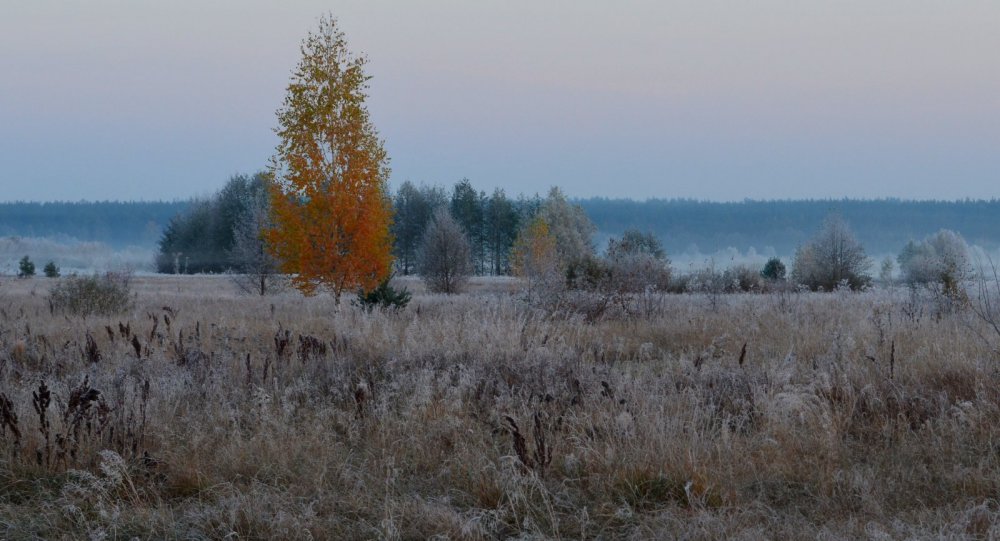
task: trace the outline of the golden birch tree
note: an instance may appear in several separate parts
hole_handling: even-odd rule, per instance
[[[343,34],[332,17],[322,17],[317,30],[308,34],[301,47],[302,57],[292,76],[283,105],[277,112],[279,144],[271,165],[275,181],[272,186],[272,228],[267,231],[268,241],[284,272],[291,274],[293,284],[308,295],[325,288],[334,294],[338,303],[343,290],[371,289],[389,274],[392,261],[390,232],[392,209],[386,188],[389,176],[388,158],[365,105],[369,77],[365,72],[366,59],[349,51]]]

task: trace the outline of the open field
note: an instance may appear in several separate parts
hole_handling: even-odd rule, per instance
[[[397,313],[372,313],[322,297],[304,298],[294,292],[266,298],[241,297],[224,277],[137,277],[135,308],[118,316],[85,318],[50,312],[46,295],[54,280],[0,279],[0,537],[9,539],[152,538],[303,539],[688,538],[800,539],[993,538],[1000,536],[1000,365],[996,335],[966,309],[943,310],[932,299],[896,292],[661,297],[642,318],[604,318],[591,324],[572,314],[547,314],[522,302],[517,282],[477,281],[469,294],[446,298],[417,291],[408,309]]]

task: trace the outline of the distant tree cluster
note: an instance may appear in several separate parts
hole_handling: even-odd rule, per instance
[[[581,268],[593,267],[595,252],[592,239],[595,228],[581,208],[569,202],[559,188],[552,188],[545,200],[539,202],[526,224],[515,238],[513,247],[514,273],[527,280],[529,297],[556,297],[563,289],[576,287],[578,283],[575,277]]]
[[[497,189],[491,194],[476,191],[468,179],[463,179],[454,185],[450,194],[441,186],[416,185],[409,181],[404,182],[394,196],[393,252],[399,272],[406,276],[417,269],[422,239],[433,216],[439,208],[446,208],[464,234],[469,245],[471,272],[481,275],[510,275],[513,269],[512,248],[521,226],[537,212],[541,204],[539,198],[529,199],[522,196],[511,200],[502,189]]]
[[[423,277],[432,291],[459,292],[469,275],[517,275],[525,277],[533,284],[544,278],[548,282],[562,280],[569,263],[593,255],[592,236],[595,229],[581,208],[570,203],[558,188],[553,188],[545,199],[523,197],[510,199],[501,188],[489,195],[475,190],[467,178],[454,185],[450,195],[441,187],[418,186],[406,181],[395,195],[395,251],[397,269],[404,275],[416,271]]]
[[[475,190],[468,179],[462,179],[449,192],[442,187],[403,183],[391,198],[393,251],[396,270],[403,275],[417,272],[427,279],[431,291],[459,292],[469,275],[517,275],[536,277],[545,274],[562,278],[570,264],[593,256],[594,226],[580,207],[569,202],[560,189],[554,187],[545,199],[521,197],[511,200],[501,188],[489,195]],[[246,291],[263,294],[274,287],[282,271],[280,254],[276,254],[267,232],[276,230],[273,186],[267,173],[233,176],[221,191],[205,201],[198,202],[171,220],[160,242],[157,264],[158,272],[180,274],[236,272],[237,284]],[[635,250],[648,248],[649,239],[637,238],[624,239],[629,250],[636,241]],[[304,217],[309,214],[304,209],[288,207],[286,215]],[[334,208],[319,214],[326,216],[336,213]],[[338,264],[331,260],[323,265],[334,267]],[[305,231],[304,225],[290,230]]]
[[[529,297],[559,299],[563,292],[592,291],[625,306],[627,297],[665,291],[762,291],[786,282],[786,266],[776,258],[759,269],[744,265],[717,272],[713,267],[687,277],[678,286],[661,239],[678,236],[624,227],[621,237],[611,239],[604,254],[597,254],[593,241],[597,228],[582,206],[571,201],[555,187],[544,197],[510,199],[501,188],[488,195],[463,178],[450,190],[405,182],[394,195],[388,191],[389,159],[367,108],[366,57],[352,54],[334,19],[325,16],[301,44],[302,56],[290,80],[283,105],[277,110],[279,144],[267,173],[233,176],[218,194],[194,204],[171,220],[161,238],[157,269],[167,273],[237,272],[241,289],[263,294],[274,289],[273,282],[282,274],[307,295],[324,288],[340,300],[343,291],[363,291],[357,302],[365,306],[405,304],[406,294],[393,292],[388,281],[394,270],[405,275],[419,271],[431,292],[459,293],[469,276],[514,274],[527,280]],[[871,283],[869,257],[842,217],[832,214],[815,237],[799,245],[791,270],[791,282],[813,290],[862,289]],[[816,203],[745,202],[741,205],[673,201],[631,202],[592,200],[586,203],[605,224],[617,213],[618,225],[641,219],[647,224],[680,223],[710,230],[742,208],[756,219],[740,224],[741,233],[757,229],[782,230],[775,205],[795,205],[815,213]],[[964,242],[957,235],[944,231],[919,243],[910,243],[898,260],[908,282],[942,281],[952,289],[965,275]],[[21,275],[34,274],[34,267],[24,258]],[[890,201],[876,203],[906,210],[915,208]],[[797,241],[802,228],[786,230]]]
[[[797,251],[792,273],[793,282],[815,290],[832,290],[839,287],[848,287],[855,290],[869,286],[873,281],[868,272],[873,264],[866,254],[864,248],[851,232],[845,221],[839,215],[831,215],[826,220],[823,227],[812,241]],[[962,236],[953,231],[944,229],[919,241],[911,241],[906,244],[897,258],[902,280],[913,287],[922,286],[934,287],[949,297],[963,297],[962,283],[973,277],[968,246]],[[881,263],[880,280],[887,285],[892,283],[893,262],[890,258]],[[761,274],[768,275],[774,270],[770,261]]]
[[[565,197],[555,189],[548,199],[520,197],[510,199],[504,190],[496,189],[490,194],[476,190],[468,179],[461,179],[450,191],[440,186],[417,185],[409,181],[404,182],[393,197],[394,217],[392,231],[394,240],[393,251],[397,271],[404,276],[417,272],[425,278],[431,291],[458,292],[469,275],[508,275],[517,273],[515,243],[550,200],[555,205],[554,197],[565,204]],[[589,238],[593,230],[588,220],[588,229],[581,233]]]
[[[235,248],[238,252],[243,247],[236,244],[241,220],[261,219],[259,208],[267,198],[268,176],[265,172],[250,176],[240,175],[233,176],[219,192],[206,200],[194,202],[191,206],[171,220],[162,235],[156,260],[157,272],[172,274],[220,273],[234,267],[231,254]]]
[[[780,258],[771,258],[761,269],[742,264],[721,271],[711,267],[683,275],[674,274],[661,240],[654,233],[631,229],[610,239],[603,254],[598,254],[592,241],[596,228],[580,206],[569,201],[557,187],[543,197],[509,199],[501,188],[489,195],[475,190],[468,179],[462,179],[450,189],[404,182],[390,199],[394,218],[391,228],[396,273],[421,275],[432,292],[459,293],[471,275],[516,275],[525,279],[530,293],[588,290],[632,294],[651,291],[670,292],[760,292],[797,285],[816,291],[831,291],[839,288],[862,289],[874,283],[870,271],[873,265],[864,248],[841,215],[829,215],[816,235],[798,248],[789,270]],[[164,234],[157,263],[161,273],[236,272],[237,284],[246,291],[264,294],[281,286],[282,270],[264,232],[274,228],[269,177],[260,173],[234,176],[218,194],[193,206],[173,219]],[[957,232],[943,230],[920,241],[909,241],[897,259],[903,281],[912,285],[943,284],[946,291],[954,292],[971,274],[967,244]],[[893,262],[883,262],[879,280],[887,283],[892,278]]]
[[[36,272],[36,268],[35,264],[28,255],[26,255],[18,261],[18,278],[30,278],[35,276]],[[60,276],[60,269],[53,261],[49,261],[43,268],[44,275],[48,278],[56,278]]]

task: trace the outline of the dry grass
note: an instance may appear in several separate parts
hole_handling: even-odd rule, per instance
[[[126,314],[86,318],[49,312],[44,279],[2,281],[0,298],[0,538],[478,539],[518,538],[827,538],[994,538],[1000,535],[1000,360],[995,346],[977,337],[980,323],[963,310],[941,312],[899,293],[665,296],[656,316],[584,323],[582,316],[544,314],[521,302],[507,281],[474,281],[471,294],[448,297],[417,293],[409,308],[399,313],[373,313],[291,293],[266,298],[238,296],[226,277],[136,277],[137,304]]]

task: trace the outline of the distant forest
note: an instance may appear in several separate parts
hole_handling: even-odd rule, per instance
[[[192,201],[158,202],[129,202],[106,201],[102,202],[18,202],[0,203],[0,237],[29,237],[62,239],[103,243],[114,248],[122,248],[130,246],[155,246],[161,236],[164,229],[173,217],[191,206]]]
[[[909,240],[918,240],[943,228],[954,230],[964,236],[967,242],[994,251],[1000,244],[1000,200],[935,201],[875,200],[801,200],[749,201],[725,203],[688,200],[634,200],[593,198],[577,200],[597,227],[600,235],[618,235],[631,227],[656,235],[670,254],[691,253],[708,254],[731,247],[743,250],[753,247],[760,253],[770,248],[778,255],[790,255],[816,233],[826,215],[834,211],[844,217],[869,254],[897,254]]]
[[[1000,200],[936,201],[870,200],[751,201],[726,203],[685,200],[635,200],[593,198],[577,200],[597,227],[597,249],[604,250],[607,238],[632,228],[651,233],[660,238],[669,254],[697,253],[708,254],[732,247],[743,251],[753,246],[759,253],[773,249],[778,255],[789,255],[815,233],[827,213],[838,212],[845,218],[870,254],[898,253],[908,240],[920,238],[944,228],[958,231],[968,242],[990,250],[1000,248]],[[0,203],[0,237],[47,237],[101,242],[113,247],[138,246],[155,247],[172,218],[191,207],[192,201],[170,202],[110,202]]]

